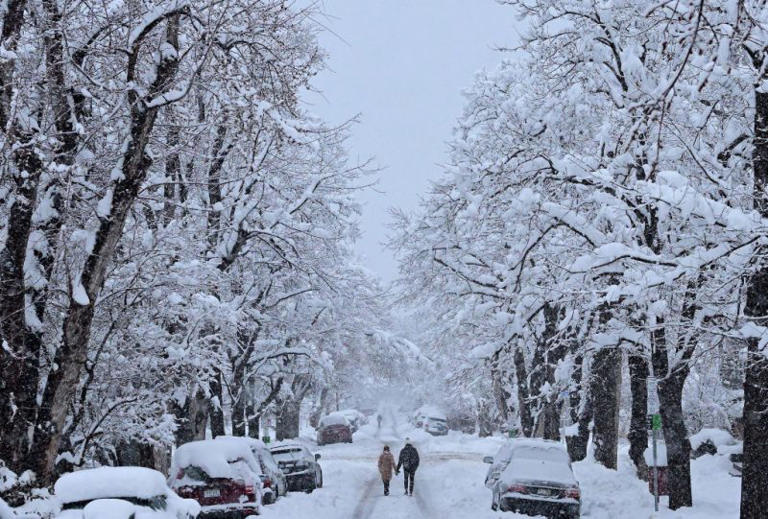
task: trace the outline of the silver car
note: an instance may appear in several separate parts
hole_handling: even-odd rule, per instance
[[[484,461],[490,464],[485,483],[492,493],[492,510],[510,511],[530,515],[542,515],[553,518],[575,519],[580,517],[581,494],[578,482],[574,476],[568,452],[562,443],[548,440],[524,438],[512,440],[504,445],[494,457],[486,457]]]

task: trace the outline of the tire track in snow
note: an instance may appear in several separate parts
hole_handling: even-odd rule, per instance
[[[375,508],[374,495],[378,480],[377,478],[372,478],[366,485],[357,506],[353,512],[352,519],[369,519],[371,516]]]

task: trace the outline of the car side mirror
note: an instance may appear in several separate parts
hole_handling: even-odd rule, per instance
[[[485,456],[483,459],[483,463],[489,464],[493,464],[494,460],[495,459],[491,456]]]
[[[321,454],[317,453],[314,456],[316,461],[320,459],[321,458]]]

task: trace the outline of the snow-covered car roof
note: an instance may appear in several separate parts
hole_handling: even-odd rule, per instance
[[[93,469],[86,469],[62,475],[54,485],[54,494],[64,504],[108,498],[131,498],[150,499],[157,496],[164,495],[169,491],[164,475],[155,470],[141,467],[102,467]]]
[[[503,448],[499,451],[506,451],[510,458],[510,462],[503,471],[499,479],[505,483],[528,481],[541,481],[577,487],[578,483],[570,466],[570,458],[564,445],[558,442],[538,439],[517,439],[509,442],[509,451]]]
[[[249,442],[242,439],[220,438],[222,439],[194,441],[184,444],[177,448],[174,454],[171,473],[175,473],[178,469],[193,466],[199,467],[210,477],[217,478],[238,479],[242,474],[234,474],[232,464],[237,461],[242,461],[255,473],[260,473],[260,466],[249,446]]]
[[[349,420],[340,412],[335,412],[327,415],[321,419],[319,425],[322,427],[326,427],[332,425],[339,425],[350,426]]]

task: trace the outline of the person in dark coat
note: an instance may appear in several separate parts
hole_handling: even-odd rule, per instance
[[[402,466],[404,473],[404,480],[405,494],[413,496],[414,481],[415,473],[419,466],[420,460],[418,452],[410,442],[409,438],[406,438],[406,443],[403,449],[400,451],[399,458],[395,473],[398,474]]]

